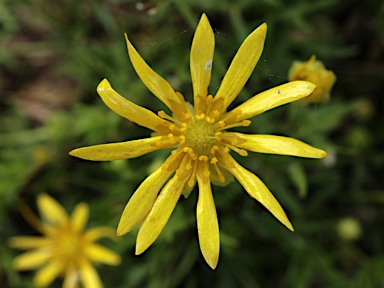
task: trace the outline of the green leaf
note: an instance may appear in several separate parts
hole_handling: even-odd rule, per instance
[[[293,163],[289,165],[288,171],[292,180],[294,185],[296,186],[298,193],[298,194],[301,198],[305,198],[307,196],[308,188],[308,184],[306,175],[305,171],[303,167],[300,163],[296,162],[293,162]]]

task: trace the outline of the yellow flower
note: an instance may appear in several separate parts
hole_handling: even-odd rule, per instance
[[[337,224],[337,232],[341,238],[345,240],[350,241],[358,240],[360,237],[362,233],[362,228],[360,223],[357,219],[350,217],[347,217],[340,219]]]
[[[199,242],[202,255],[213,270],[218,262],[220,244],[218,221],[211,188],[211,183],[222,185],[228,184],[234,176],[251,196],[260,202],[282,223],[292,231],[292,226],[280,205],[260,179],[237,163],[229,153],[233,151],[243,156],[248,156],[247,151],[315,158],[325,157],[326,153],[300,141],[286,137],[265,135],[252,135],[226,131],[229,129],[250,124],[248,119],[275,107],[297,100],[310,94],[316,88],[314,84],[304,81],[291,82],[258,94],[231,111],[226,113],[227,108],[243,88],[262,53],[267,27],[264,23],[251,33],[243,43],[234,58],[215,96],[208,95],[214,49],[214,34],[205,14],[203,14],[194,35],[190,57],[190,63],[194,100],[194,107],[186,103],[182,95],[171,88],[170,84],[152,70],[140,56],[126,36],[129,57],[138,75],[151,92],[163,102],[172,112],[174,116],[170,116],[163,111],[156,114],[125,99],[116,92],[105,79],[99,84],[97,91],[106,105],[116,113],[138,124],[154,131],[150,138],[81,148],[71,151],[70,155],[89,160],[104,161],[133,158],[156,150],[175,147],[171,154],[160,167],[144,180],[129,201],[124,210],[117,229],[118,235],[126,234],[143,221],[137,237],[136,254],[141,254],[156,240],[172,213],[181,194],[187,197],[197,182],[199,190],[199,195],[196,211]]]
[[[301,80],[305,80],[314,83],[316,86],[315,90],[308,96],[301,99],[298,101],[305,104],[314,103],[321,103],[329,100],[331,90],[336,80],[336,77],[333,71],[327,70],[322,62],[318,60],[316,60],[316,56],[313,55],[307,62],[294,61],[289,71],[288,75],[289,81]]]
[[[93,288],[104,287],[92,263],[103,263],[111,265],[116,265],[120,263],[120,256],[98,244],[94,242],[104,236],[113,237],[114,230],[107,227],[98,227],[83,231],[88,219],[89,209],[87,205],[83,203],[78,204],[75,208],[70,218],[64,209],[59,203],[49,196],[45,194],[38,195],[37,203],[42,217],[44,221],[42,222],[31,212],[29,208],[23,208],[22,211],[27,221],[45,236],[40,237],[32,236],[22,236],[12,237],[9,242],[10,247],[27,250],[32,249],[16,257],[13,261],[14,267],[18,270],[28,270],[40,267],[34,278],[34,284],[39,287],[46,287],[50,285],[54,279],[60,276],[64,277],[63,288],[73,288],[78,287],[78,283],[82,283],[84,287]]]

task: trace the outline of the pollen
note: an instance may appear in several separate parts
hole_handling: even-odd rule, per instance
[[[185,137],[185,145],[193,150],[193,152],[199,156],[204,155],[209,155],[212,148],[217,142],[215,135],[217,131],[212,123],[212,121],[204,115],[199,115],[201,120],[197,120],[197,119],[189,121],[187,125],[187,129],[184,135]]]

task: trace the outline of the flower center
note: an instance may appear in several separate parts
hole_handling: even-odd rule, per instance
[[[220,167],[234,165],[228,151],[232,150],[243,156],[247,155],[247,151],[236,147],[240,140],[225,131],[228,129],[241,126],[245,127],[250,124],[250,120],[237,121],[238,113],[232,113],[230,118],[220,117],[220,113],[212,106],[214,98],[210,95],[206,97],[198,96],[194,103],[198,103],[198,108],[194,107],[188,107],[189,113],[181,113],[180,118],[175,118],[168,115],[163,111],[159,111],[158,115],[165,120],[161,139],[157,141],[156,145],[163,148],[178,147],[162,165],[162,169],[166,170],[175,171],[179,177],[187,177],[187,185],[183,193],[187,197],[196,183],[196,175],[200,174],[204,177],[208,178],[217,183],[227,183],[232,178]]]
[[[55,240],[57,254],[62,260],[71,262],[75,260],[82,255],[82,239],[81,234],[68,228],[61,231],[56,236],[56,242]]]
[[[209,155],[211,149],[217,141],[215,137],[216,130],[214,126],[210,123],[204,120],[192,120],[187,123],[187,129],[185,133],[185,145],[191,148],[195,154],[199,156],[204,155]]]

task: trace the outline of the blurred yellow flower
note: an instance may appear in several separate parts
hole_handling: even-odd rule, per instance
[[[40,237],[34,236],[22,236],[12,237],[9,241],[9,245],[14,248],[30,250],[16,257],[13,261],[14,267],[18,270],[29,270],[41,267],[37,272],[34,278],[34,284],[39,287],[47,287],[58,277],[64,277],[63,288],[76,288],[80,282],[84,287],[93,288],[104,287],[92,263],[103,263],[111,265],[118,265],[120,262],[120,256],[106,248],[94,242],[103,237],[114,237],[114,229],[107,227],[97,227],[84,231],[85,226],[88,219],[89,209],[87,205],[83,203],[78,204],[75,208],[70,218],[64,209],[59,203],[49,196],[45,194],[38,195],[37,203],[43,220],[42,222],[33,214],[29,208],[24,207],[22,211],[26,219],[33,227],[44,235]]]
[[[349,241],[353,241],[359,239],[362,233],[362,228],[360,223],[357,219],[350,217],[345,217],[338,221],[337,226],[337,231],[340,237],[345,240]]]
[[[263,24],[253,31],[242,44],[234,58],[215,96],[208,95],[214,51],[214,34],[205,13],[203,14],[194,35],[190,56],[190,63],[194,100],[194,106],[187,104],[181,94],[173,90],[169,83],[151,69],[141,57],[126,36],[129,57],[138,75],[151,92],[172,111],[173,117],[161,110],[158,115],[129,101],[118,94],[105,79],[99,84],[97,91],[106,105],[116,113],[138,124],[154,131],[151,137],[127,142],[98,145],[72,150],[70,155],[89,160],[104,161],[133,158],[156,150],[174,147],[175,149],[160,167],[144,180],[129,201],[124,210],[117,229],[118,235],[126,234],[143,221],[137,237],[136,254],[141,254],[156,240],[172,213],[181,194],[187,197],[197,182],[199,190],[199,195],[196,211],[199,242],[202,254],[209,266],[214,270],[218,262],[220,245],[218,221],[211,188],[211,184],[226,185],[235,177],[249,194],[263,205],[282,223],[291,230],[294,230],[282,208],[268,189],[259,178],[244,168],[231,157],[230,150],[247,157],[247,151],[315,158],[321,158],[327,156],[325,152],[295,139],[280,136],[262,135],[252,135],[226,131],[231,128],[248,126],[251,122],[247,119],[273,108],[305,97],[313,91],[315,85],[305,81],[296,81],[281,85],[256,95],[230,112],[226,112],[227,108],[237,96],[249,78],[262,52],[266,35],[267,25]]]
[[[336,80],[336,77],[333,71],[327,70],[322,62],[318,60],[316,60],[316,56],[313,55],[308,61],[304,62],[298,61],[294,61],[288,73],[288,77],[289,81],[301,80],[305,80],[314,83],[316,86],[315,90],[308,96],[303,98],[298,101],[306,104],[313,103],[321,103],[327,101],[330,97],[330,92]]]

